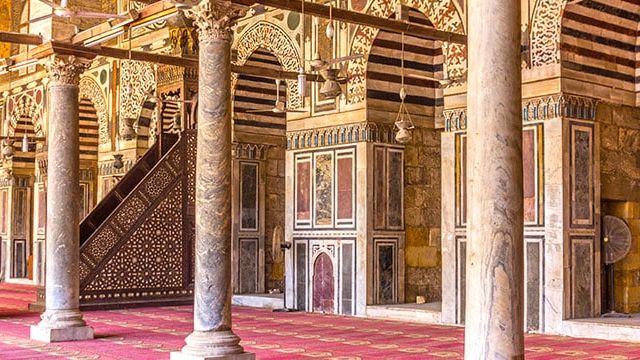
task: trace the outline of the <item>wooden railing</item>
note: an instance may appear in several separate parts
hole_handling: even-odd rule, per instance
[[[87,240],[102,224],[109,215],[115,210],[122,200],[128,196],[132,191],[158,162],[161,157],[169,151],[178,140],[178,134],[163,134],[161,141],[156,142],[130,170],[123,177],[115,186],[80,223],[80,245],[84,244]]]
[[[196,130],[186,130],[154,165],[153,151],[148,152],[149,158],[141,160],[138,169],[134,168],[91,214],[83,221],[79,271],[80,277],[80,300],[83,307],[95,307],[184,302],[192,299],[193,266],[192,261],[194,230],[194,200]],[[165,138],[162,143],[168,148],[171,142]]]

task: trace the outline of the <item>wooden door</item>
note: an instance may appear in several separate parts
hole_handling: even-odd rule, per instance
[[[313,311],[315,312],[334,313],[334,309],[335,281],[333,271],[333,265],[330,256],[325,253],[321,253],[317,258],[314,265],[313,288]]]

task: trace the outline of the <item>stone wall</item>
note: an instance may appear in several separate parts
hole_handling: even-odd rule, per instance
[[[273,254],[272,248],[274,237],[274,228],[278,228],[276,231],[284,242],[285,206],[285,149],[281,147],[270,147],[268,151],[266,166],[265,201],[265,287],[266,290],[277,288],[282,290],[284,277],[283,272],[284,258],[279,254]]]
[[[440,244],[441,204],[441,162],[440,133],[437,129],[417,128],[413,132],[413,140],[405,148],[405,227],[406,231],[405,248],[405,302],[415,302],[416,296],[425,296],[428,302],[441,301],[441,248]]]
[[[621,312],[635,313],[640,312],[640,120],[640,110],[631,107],[601,104],[597,110],[601,133],[601,175],[603,210],[603,214],[613,215],[625,219],[630,226],[633,238],[631,250],[626,257],[615,265],[615,277],[616,311]]]

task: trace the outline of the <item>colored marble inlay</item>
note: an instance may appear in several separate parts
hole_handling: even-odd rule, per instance
[[[322,154],[316,156],[315,177],[315,224],[322,226],[329,226],[332,224],[333,208],[333,191],[332,154]]]
[[[313,286],[313,311],[317,312],[332,313],[334,312],[334,308],[335,282],[333,272],[333,266],[331,258],[326,253],[322,253],[317,258],[314,265]]]
[[[528,129],[523,131],[523,142],[522,146],[523,156],[524,206],[524,219],[525,223],[531,223],[536,221],[536,186],[535,137],[534,129]]]
[[[296,183],[297,196],[296,209],[297,211],[296,216],[297,220],[311,220],[310,197],[311,197],[310,188],[310,162],[308,161],[297,163],[296,176],[297,176]]]
[[[241,163],[241,230],[258,230],[258,169],[257,164]]]
[[[340,158],[337,162],[337,189],[338,193],[337,202],[337,219],[351,219],[353,216],[353,158]]]

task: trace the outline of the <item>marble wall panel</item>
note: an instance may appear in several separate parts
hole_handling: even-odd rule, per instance
[[[335,288],[334,266],[331,257],[325,252],[319,254],[314,263],[313,270],[313,278],[312,282],[313,290],[313,297],[312,299],[314,312],[334,313],[335,307],[334,308]]]
[[[258,239],[253,238],[251,239],[240,239],[239,268],[239,273],[240,293],[256,293],[258,286],[258,276],[257,272],[258,266]]]
[[[387,227],[390,229],[402,229],[404,226],[403,211],[404,213],[404,181],[403,172],[404,166],[403,151],[395,149],[388,149],[387,170],[388,181],[387,196],[388,200],[387,207]]]
[[[333,223],[333,153],[315,153],[314,190],[314,227],[332,227]]]
[[[524,194],[524,219],[525,223],[535,223],[536,221],[537,210],[536,197],[536,162],[535,129],[525,129],[523,132],[523,142],[522,146],[523,156],[523,178],[524,182],[523,186]]]
[[[27,278],[27,247],[26,240],[13,240],[12,245],[12,278]]]
[[[594,221],[594,183],[593,160],[594,156],[593,137],[593,126],[585,124],[571,123],[571,181],[570,185],[571,205],[571,223],[572,227],[589,227],[593,225]]]
[[[526,330],[531,331],[535,331],[540,330],[541,320],[541,288],[542,284],[541,267],[541,245],[542,239],[533,239],[526,239],[525,254],[526,258],[525,281],[526,286],[525,291],[526,305]]]
[[[374,210],[374,225],[375,229],[384,229],[386,226],[386,211],[387,207],[386,184],[386,152],[384,147],[374,147],[374,205],[373,203]]]
[[[303,160],[299,158],[296,164],[296,180],[295,184],[296,192],[296,201],[295,199],[296,210],[295,214],[296,218],[296,224],[303,224],[310,225],[311,219],[311,162],[309,158]]]
[[[42,191],[38,191],[38,217],[37,222],[38,232],[40,233],[44,233],[44,230],[46,226],[46,192]]]
[[[258,173],[258,164],[254,163],[242,162],[240,164],[240,204],[241,208],[240,219],[240,231],[258,231],[258,182],[259,178]]]
[[[375,261],[377,262],[377,271],[376,275],[377,281],[377,304],[390,304],[395,302],[396,265],[396,246],[395,242],[393,243],[380,242],[376,244],[376,251],[377,253]]]
[[[455,172],[456,180],[456,227],[462,227],[466,226],[467,218],[467,193],[466,189],[467,177],[467,138],[465,134],[458,134],[455,139],[456,155],[456,174]]]
[[[337,220],[338,224],[353,225],[354,213],[354,161],[353,157],[339,157],[337,160],[337,197],[336,201],[337,211]]]
[[[353,295],[354,275],[354,246],[351,244],[343,244],[341,250],[341,275],[340,279],[341,283],[341,313],[344,315],[353,315],[354,293]]]
[[[457,324],[464,324],[465,320],[466,296],[466,238],[456,238],[457,258],[457,274],[456,278],[457,278],[456,284],[457,284],[458,295],[457,302],[458,302],[457,309]]]
[[[592,316],[594,304],[593,302],[594,294],[593,274],[594,270],[593,257],[593,245],[594,239],[587,237],[574,237],[570,239],[571,247],[571,296],[572,312],[571,317],[575,319],[584,318],[588,318]]]
[[[307,270],[307,246],[306,242],[296,242],[295,249],[295,274],[296,282],[295,280],[296,290],[296,301],[297,309],[303,311],[307,310],[306,304],[307,294]]]
[[[16,236],[25,236],[27,232],[27,228],[29,212],[28,196],[27,189],[17,189],[14,193],[14,197],[13,208],[14,212],[13,217],[14,217],[13,222],[14,220],[13,235]]]
[[[0,193],[0,203],[1,209],[0,216],[1,214],[0,223],[0,235],[6,235],[8,231],[9,214],[8,209],[8,189],[3,189]]]

